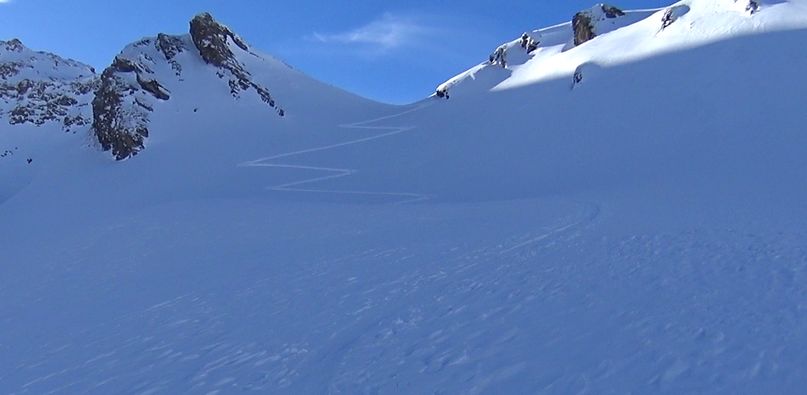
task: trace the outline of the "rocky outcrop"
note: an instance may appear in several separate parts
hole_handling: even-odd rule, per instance
[[[219,23],[208,13],[203,13],[196,16],[190,23],[190,34],[193,42],[203,60],[207,63],[219,68],[218,77],[223,78],[229,74],[229,81],[230,91],[233,97],[239,97],[241,92],[251,88],[255,90],[261,99],[271,107],[275,108],[276,104],[268,89],[254,82],[251,75],[237,58],[234,52],[235,48],[251,55],[247,44],[227,27]],[[277,113],[283,117],[284,111],[277,107]]]
[[[597,28],[598,23],[607,19],[613,19],[626,15],[623,11],[616,7],[601,3],[588,10],[579,12],[573,17],[572,24],[574,35],[574,45],[578,46],[596,37],[598,33]]]
[[[202,13],[193,18],[190,23],[190,35],[202,58],[208,63],[217,67],[228,68],[239,68],[239,63],[235,59],[229,44],[230,41],[245,52],[250,49],[243,40],[235,34],[227,27],[219,23],[208,13]]]
[[[121,160],[135,155],[145,148],[145,140],[149,135],[149,114],[154,111],[156,101],[166,101],[170,99],[170,93],[159,79],[181,76],[181,65],[174,58],[187,48],[181,37],[160,34],[157,38],[141,40],[127,47],[101,75],[99,88],[92,103],[93,111],[93,131],[103,150],[110,151],[116,159]],[[157,73],[159,66],[169,67],[175,73]]]
[[[102,73],[100,86],[92,103],[93,111],[93,130],[102,148],[107,151],[111,150],[116,159],[124,159],[137,154],[144,146],[144,140],[148,135],[148,112],[153,111],[153,107],[136,105],[139,101],[139,97],[132,97],[138,93],[138,84],[132,83],[130,74],[134,74],[135,82],[141,78],[137,75],[138,67],[129,60],[117,56],[114,62]]]
[[[4,47],[6,51],[13,52],[22,52],[25,48],[25,47],[19,39],[15,38],[5,42],[0,42],[0,46]]]
[[[0,41],[0,119],[4,118],[10,125],[25,124],[33,124],[39,126],[51,123],[59,124],[66,131],[74,131],[81,127],[89,124],[92,117],[89,103],[93,92],[98,84],[94,69],[89,66],[45,52],[35,52],[24,46],[20,40],[14,39],[9,41]]]
[[[180,37],[159,33],[156,42],[157,47],[175,72],[176,76],[180,76],[182,71],[182,65],[175,59],[177,55],[187,50],[184,40]]]
[[[574,43],[576,47],[592,39],[596,36],[591,22],[591,18],[589,15],[582,13],[577,13],[574,17],[572,23],[574,34]]]
[[[664,30],[678,20],[682,16],[690,11],[690,7],[686,5],[678,5],[667,8],[662,15],[662,25],[660,30]]]

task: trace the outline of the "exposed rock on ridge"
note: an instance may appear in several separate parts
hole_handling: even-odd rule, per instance
[[[218,73],[219,77],[224,78],[223,70],[230,73],[229,85],[231,94],[235,97],[239,97],[240,92],[252,88],[258,93],[262,100],[271,107],[275,107],[275,102],[267,89],[252,81],[252,76],[237,59],[230,46],[230,41],[242,51],[249,52],[249,46],[238,36],[227,27],[215,21],[209,13],[203,13],[194,17],[190,24],[190,31],[191,37],[202,58],[205,62],[221,69],[223,71]],[[278,108],[278,113],[282,116],[284,111]]]
[[[573,18],[572,23],[574,34],[574,44],[577,46],[589,41],[597,36],[597,23],[605,19],[612,19],[626,15],[623,11],[616,7],[601,3],[591,9],[579,12]]]
[[[91,119],[89,103],[97,82],[95,71],[92,67],[45,52],[35,52],[24,46],[20,40],[14,39],[7,41],[0,41],[0,119],[4,118],[12,125],[29,123],[39,126],[48,123],[58,123],[64,131],[74,131],[78,127],[89,124]]]

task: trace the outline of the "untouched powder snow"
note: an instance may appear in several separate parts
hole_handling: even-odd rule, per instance
[[[627,12],[626,24],[574,48],[569,24],[538,30],[543,46],[529,56],[513,41],[509,67],[481,65],[453,80],[449,100],[432,98],[406,106],[376,104],[311,80],[279,63],[252,72],[283,104],[287,117],[268,116],[260,101],[234,101],[216,79],[201,78],[207,67],[187,71],[189,84],[170,85],[172,98],[152,114],[149,147],[136,157],[119,163],[68,138],[46,159],[22,168],[31,172],[0,204],[0,392],[20,394],[67,393],[109,394],[242,393],[336,394],[395,393],[499,394],[504,393],[801,393],[807,382],[807,244],[807,114],[804,110],[807,22],[805,0],[763,1],[752,15],[741,2],[694,0],[677,3],[676,20],[660,32],[665,10]],[[18,175],[0,163],[2,186]]]

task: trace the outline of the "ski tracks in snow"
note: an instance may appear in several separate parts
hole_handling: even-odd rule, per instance
[[[319,176],[290,182],[265,188],[271,191],[313,193],[345,195],[359,195],[397,198],[396,204],[412,203],[427,200],[431,197],[423,194],[404,192],[351,190],[334,190],[310,188],[304,186],[318,182],[350,176],[358,173],[357,169],[299,165],[277,163],[278,160],[305,154],[329,150],[342,147],[354,145],[385,138],[408,132],[416,128],[412,126],[370,126],[371,124],[386,120],[393,119],[420,110],[431,105],[433,103],[427,102],[405,111],[382,117],[338,126],[344,129],[377,131],[381,133],[375,135],[317,147],[283,153],[257,159],[239,164],[240,167],[256,167],[318,171],[326,174]]]
[[[578,221],[557,227],[551,229],[547,232],[523,241],[501,251],[499,255],[504,255],[540,242],[558,235],[571,229],[585,226],[595,221],[600,214],[601,210],[601,206],[593,202],[581,202],[579,204],[586,206],[589,213]]]

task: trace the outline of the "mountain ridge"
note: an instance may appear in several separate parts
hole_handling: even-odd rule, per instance
[[[0,110],[0,118],[5,114],[11,124],[30,123],[39,125],[59,119],[66,131],[79,129],[91,123],[90,133],[103,151],[109,151],[116,160],[128,159],[144,149],[150,136],[149,120],[156,106],[171,99],[169,84],[177,88],[183,80],[183,63],[201,61],[211,67],[216,76],[226,82],[233,99],[238,100],[247,91],[257,92],[257,98],[283,118],[287,111],[279,106],[269,87],[255,82],[255,76],[265,75],[264,71],[252,72],[244,66],[249,58],[265,59],[229,28],[217,21],[208,13],[200,13],[191,20],[189,32],[183,35],[160,34],[134,42],[126,47],[103,72],[91,81],[96,70],[74,61],[61,60],[65,64],[87,70],[84,82],[63,82],[70,88],[38,86],[29,90],[30,81],[22,84],[9,77],[15,62],[7,62],[6,71],[0,74],[5,81],[2,90],[7,107],[15,102],[26,104]],[[463,90],[477,91],[537,82],[549,77],[582,78],[583,71],[590,63],[604,65],[602,57],[588,60],[579,58],[573,50],[600,35],[630,27],[655,17],[659,34],[671,28],[678,19],[686,18],[691,4],[704,9],[706,2],[686,0],[665,8],[651,10],[625,11],[603,2],[575,14],[571,21],[553,27],[526,32],[522,38],[505,43],[495,51],[490,60],[466,71],[438,86],[433,96],[441,97],[462,95]],[[717,8],[754,15],[782,1],[720,0]],[[611,47],[608,57],[629,59],[629,51]],[[38,100],[27,100],[22,92],[40,92]],[[508,59],[502,70],[490,69],[494,64],[503,65],[505,53]],[[494,61],[496,51],[502,51],[502,61]],[[166,64],[170,66],[170,70],[154,71]],[[59,58],[55,55],[41,52],[39,56]],[[534,44],[534,49],[527,47],[526,40]],[[66,94],[45,92],[67,90]],[[22,45],[18,40],[9,43]],[[544,70],[535,73],[538,66]],[[537,78],[531,76],[545,74]]]

